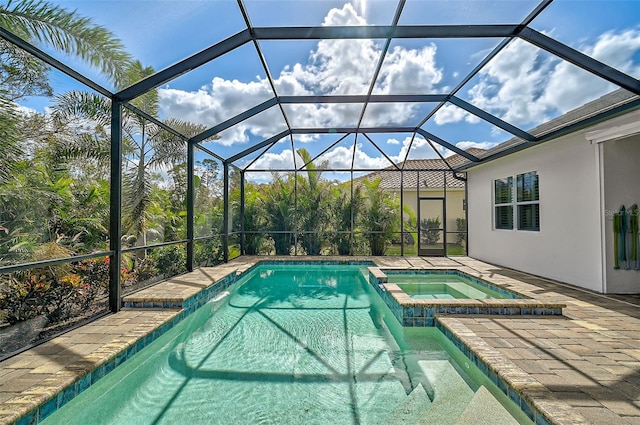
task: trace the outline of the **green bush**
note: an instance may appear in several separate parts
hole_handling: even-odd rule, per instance
[[[159,274],[165,277],[169,277],[184,273],[187,271],[186,266],[186,250],[182,244],[168,246],[159,248],[152,251],[149,256],[154,262],[155,267],[158,271]]]
[[[421,221],[421,234],[422,244],[430,245],[434,245],[438,243],[440,236],[441,231],[439,230],[441,226],[440,218],[439,216],[435,218],[428,218]]]
[[[466,219],[464,218],[456,218],[456,226],[457,230],[456,239],[456,244],[462,246],[463,246],[466,241],[467,237],[466,230]]]

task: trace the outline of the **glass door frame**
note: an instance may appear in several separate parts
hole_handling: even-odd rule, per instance
[[[418,252],[418,256],[446,256],[447,244],[446,215],[446,197],[424,197],[418,197],[417,220]],[[440,201],[442,208],[442,216],[441,227],[437,229],[432,229],[442,232],[442,249],[422,249],[422,229],[421,225],[422,221],[422,217],[421,213],[423,201],[431,202]]]

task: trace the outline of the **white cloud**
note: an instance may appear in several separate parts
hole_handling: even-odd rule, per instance
[[[397,156],[391,156],[389,157],[397,163],[405,160],[408,151],[410,156],[406,159],[421,159],[438,158],[438,155],[427,141],[427,140],[417,135],[411,144],[412,136],[407,136],[402,142],[402,146]],[[434,145],[437,149],[439,145],[435,144]],[[411,147],[409,152],[410,145]]]
[[[279,95],[311,95],[366,94],[382,51],[382,46],[374,40],[320,40],[310,53],[306,63],[296,63],[285,67],[279,75],[274,75],[274,84]],[[274,96],[267,81],[259,78],[249,82],[216,78],[211,83],[192,93],[167,86],[159,90],[161,111],[164,117],[177,117],[210,126],[216,125]],[[436,47],[432,44],[419,49],[408,49],[398,45],[388,52],[376,90],[377,94],[431,92],[441,80],[444,71],[436,66]],[[293,127],[336,127],[342,125],[356,125],[361,111],[361,105],[287,105],[287,113]],[[278,108],[271,108],[276,112],[261,119],[247,120],[226,131],[216,143],[228,146],[239,143],[248,143],[250,135],[269,137],[281,131],[284,122]],[[370,125],[404,125],[414,118],[419,105],[401,104],[370,104],[366,117]],[[341,8],[331,9],[324,18],[323,26],[367,25],[366,20],[348,3]]]
[[[544,54],[542,50],[521,40],[515,40],[479,72],[479,81],[468,90],[471,103],[515,125],[526,126],[536,125],[584,104],[603,95],[617,87],[552,55]],[[608,32],[602,35],[591,45],[580,46],[579,50],[626,73],[636,76],[640,75],[640,65],[634,61],[634,57],[640,49],[640,29],[617,32]],[[454,110],[448,105],[436,114],[436,124],[442,124],[460,122],[468,119],[468,114]]]
[[[399,140],[392,138],[391,138],[387,140],[386,143],[392,145],[399,145],[401,142]]]
[[[471,148],[477,148],[487,150],[498,144],[494,142],[481,142],[467,141],[463,141],[455,144],[455,146],[463,150],[467,150]],[[456,153],[448,149],[443,148],[442,152],[443,156],[447,157]]]
[[[434,117],[435,122],[439,125],[444,124],[451,122],[459,122],[463,120],[469,123],[476,123],[480,121],[479,118],[460,108],[455,105],[450,104],[446,104],[441,108],[436,113]]]
[[[414,49],[408,50],[400,46],[396,46],[387,55],[379,76],[377,82],[375,93],[380,93],[384,94],[393,93],[415,93],[417,89],[426,92],[432,92],[436,84],[441,81],[443,74],[442,70],[437,68],[435,57],[437,48],[433,43],[418,50]]]
[[[251,169],[289,169],[293,168],[293,157],[291,149],[285,149],[279,154],[267,152],[254,162],[250,168]],[[296,158],[296,164],[299,166],[304,163],[299,155],[295,154]]]

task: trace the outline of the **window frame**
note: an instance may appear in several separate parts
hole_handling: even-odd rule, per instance
[[[493,181],[493,230],[513,230],[514,228],[513,224],[514,212],[513,210],[514,202],[513,192],[514,188],[514,181],[513,176],[507,176],[507,177],[495,179]],[[511,214],[510,227],[499,227],[497,222],[499,216],[498,212],[498,208],[505,208],[507,207],[511,209],[510,216]],[[497,183],[503,181],[509,186],[509,202],[497,202],[498,191],[497,190]]]
[[[539,173],[537,170],[534,170],[494,179],[493,180],[492,191],[493,231],[506,231],[540,232],[540,204]],[[511,227],[498,225],[498,209],[510,207],[511,220],[510,221]],[[520,219],[525,215],[521,213],[521,207],[526,207],[533,206],[534,216],[532,220],[534,226],[524,226]],[[498,194],[497,185],[500,182],[506,182],[509,187],[509,202],[499,202],[497,198]],[[535,176],[532,189],[530,199],[525,199],[524,192],[520,190],[520,183],[522,178],[522,186],[526,184],[525,180],[529,174]],[[537,215],[537,224],[535,219]]]

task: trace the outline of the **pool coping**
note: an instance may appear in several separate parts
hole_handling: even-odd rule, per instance
[[[370,284],[382,298],[400,323],[406,327],[435,326],[435,315],[449,314],[492,315],[532,315],[537,316],[562,315],[562,309],[567,306],[563,303],[553,303],[535,298],[535,294],[524,288],[514,288],[514,283],[494,282],[489,278],[471,274],[459,269],[447,267],[439,267],[427,269],[413,269],[389,268],[372,266],[368,267]],[[392,283],[388,283],[388,274],[428,274],[437,273],[452,274],[465,277],[479,284],[519,298],[457,299],[419,299],[413,298],[397,285]]]
[[[60,372],[65,379],[56,383],[45,380],[40,384],[28,389],[18,396],[0,403],[0,423],[15,424],[33,424],[43,420],[56,410],[92,385],[109,372],[176,325],[194,311],[234,283],[241,276],[260,265],[291,263],[302,264],[345,264],[370,266],[376,262],[370,257],[348,260],[329,260],[325,258],[304,260],[289,257],[270,259],[250,257],[247,263],[234,264],[228,263],[220,269],[227,269],[222,277],[213,280],[207,285],[198,289],[188,297],[150,297],[139,293],[126,296],[123,303],[131,303],[123,310],[162,310],[174,313],[171,316],[145,333],[127,339],[105,344],[103,348],[92,354],[84,361],[67,366]],[[521,374],[529,376],[497,351],[483,342],[487,347],[476,347],[467,349],[466,356],[472,353],[485,364],[487,371],[494,370],[501,381],[510,384],[520,382],[504,372],[519,370]],[[534,397],[538,392],[531,393],[531,389],[538,389],[541,384],[529,377],[534,382],[535,386],[513,387],[509,386],[522,400],[526,400],[533,404],[533,421],[544,425],[553,424],[583,423],[579,421],[564,422],[563,415],[548,416],[545,412],[546,405],[529,396],[530,392]],[[455,330],[451,330],[439,320],[439,316],[447,313],[435,313],[436,324],[455,345],[464,344]],[[553,400],[552,405],[557,407],[556,411],[563,412],[571,407],[562,401]],[[504,370],[494,367],[493,362],[496,358],[511,364]],[[473,353],[478,348],[483,348],[484,352],[489,352],[490,356]],[[7,405],[14,407],[10,410],[6,409]],[[511,397],[511,393],[505,393]]]

